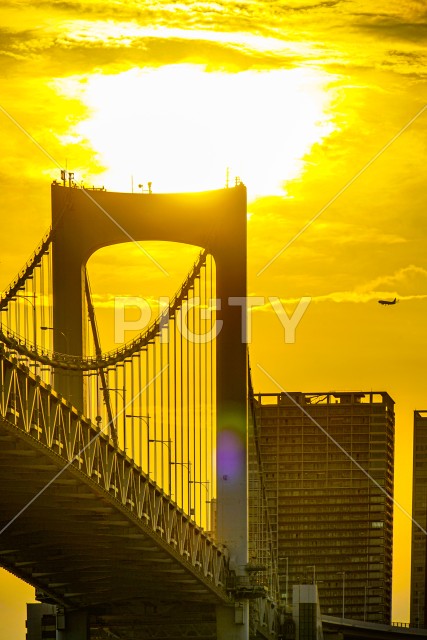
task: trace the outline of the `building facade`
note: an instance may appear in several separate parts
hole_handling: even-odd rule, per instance
[[[32,603],[27,605],[27,618],[26,625],[27,629],[26,636],[26,640],[55,640],[57,637],[57,608],[55,605],[42,603]]]
[[[322,614],[390,624],[391,615],[393,508],[394,420],[394,402],[386,392],[353,393],[307,393],[255,394],[256,420],[275,551],[279,560],[279,575],[282,600],[290,606],[293,584],[317,583]]]
[[[427,526],[427,410],[414,411],[413,472],[412,517],[413,515],[412,534],[411,581],[410,621],[413,626],[427,628],[426,613],[427,609],[426,604],[427,591],[426,586],[426,564],[427,538],[424,532]]]

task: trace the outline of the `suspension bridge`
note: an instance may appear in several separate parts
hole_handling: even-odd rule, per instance
[[[242,185],[210,192],[183,194],[123,194],[52,183],[52,225],[33,254],[0,298],[0,484],[0,565],[35,587],[40,600],[57,605],[57,639],[72,640],[171,638],[229,639],[276,638],[279,632],[277,559],[269,519],[253,406],[245,337],[246,261],[246,188]],[[173,299],[145,331],[111,351],[103,352],[86,264],[99,248],[131,241],[138,243],[150,240],[189,243],[204,248]]]

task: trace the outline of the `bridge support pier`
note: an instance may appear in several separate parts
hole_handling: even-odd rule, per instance
[[[84,611],[65,611],[65,622],[64,629],[58,629],[56,633],[56,640],[89,640],[90,636],[88,614]]]
[[[249,602],[246,600],[230,606],[217,606],[216,610],[217,640],[248,640],[249,636]]]

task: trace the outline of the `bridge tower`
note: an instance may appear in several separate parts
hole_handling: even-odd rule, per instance
[[[229,550],[231,568],[243,576],[247,564],[248,534],[247,437],[247,367],[245,333],[246,266],[247,256],[246,231],[246,189],[242,184],[233,188],[197,193],[171,194],[130,194],[69,188],[53,184],[52,189],[52,223],[53,229],[52,252],[54,345],[55,351],[64,352],[63,335],[67,336],[67,347],[72,355],[84,355],[84,270],[89,257],[102,247],[132,241],[166,241],[190,244],[207,249],[215,259],[217,297],[221,305],[217,312],[217,319],[222,325],[216,341],[217,349],[217,541],[225,544]],[[217,606],[217,640],[247,640],[249,636],[248,602],[243,600],[243,620],[235,621],[235,607]],[[83,375],[78,373],[71,376],[57,371],[55,387],[83,412],[84,402]]]

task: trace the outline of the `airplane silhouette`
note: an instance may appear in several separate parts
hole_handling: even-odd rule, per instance
[[[379,300],[378,303],[382,305],[393,305],[397,303],[397,299],[395,297],[394,300],[391,301],[387,300]]]

